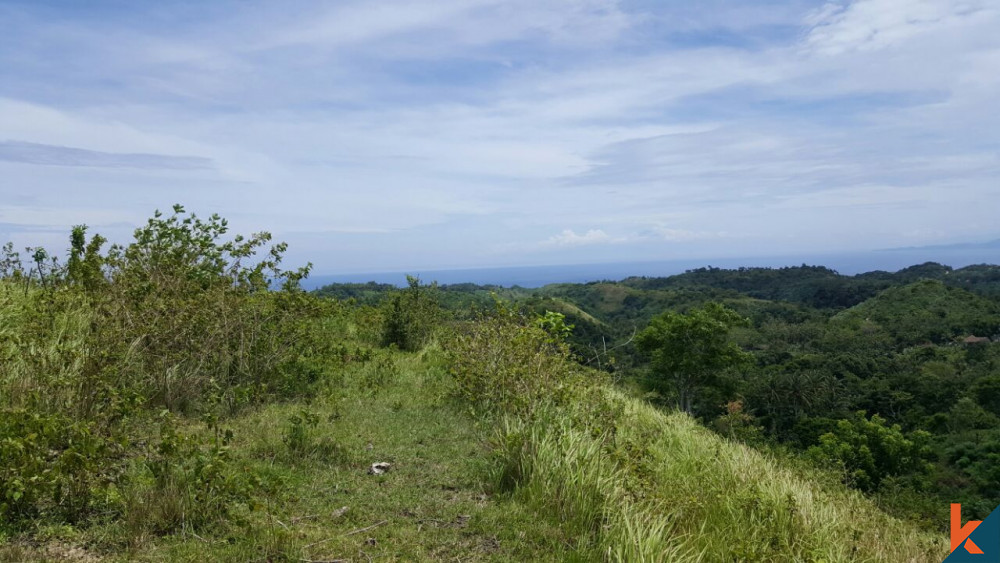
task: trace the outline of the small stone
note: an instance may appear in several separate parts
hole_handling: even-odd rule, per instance
[[[387,473],[391,468],[391,464],[386,462],[378,462],[372,464],[367,472],[372,475],[381,475]]]

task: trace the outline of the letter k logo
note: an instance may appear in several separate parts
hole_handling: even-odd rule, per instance
[[[961,523],[961,504],[955,503],[951,503],[950,524],[951,550],[954,552],[964,541],[964,546],[965,550],[972,554],[982,554],[984,553],[969,537],[974,530],[983,522],[979,521],[969,521],[963,526]]]

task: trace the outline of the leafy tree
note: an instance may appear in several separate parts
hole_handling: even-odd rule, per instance
[[[984,408],[995,415],[1000,416],[1000,375],[990,375],[979,380],[972,386],[972,392],[980,406]]]
[[[550,335],[550,339],[552,343],[560,343],[565,342],[574,329],[574,324],[567,324],[565,315],[557,312],[549,311],[545,311],[544,315],[540,315],[535,319],[534,323],[536,327],[540,328]]]
[[[835,414],[842,412],[841,403],[846,396],[842,382],[833,377],[828,371],[810,366],[805,362],[792,362],[784,366],[770,366],[757,370],[750,376],[746,391],[747,404],[753,408],[767,425],[771,433],[784,438],[789,438],[797,422],[807,417]]]
[[[953,405],[949,413],[949,426],[952,432],[958,433],[975,430],[982,430],[995,428],[1000,421],[997,416],[985,410],[970,397],[962,397]]]
[[[833,431],[821,436],[819,444],[808,449],[806,454],[821,463],[839,465],[844,469],[846,482],[867,492],[875,491],[886,477],[914,474],[920,476],[927,475],[932,468],[928,461],[932,452],[928,446],[930,434],[924,431],[918,431],[906,436],[899,425],[890,426],[878,414],[866,419],[864,411],[859,411],[852,419],[838,421]]]
[[[733,328],[746,325],[750,322],[735,312],[716,303],[709,303],[684,315],[670,310],[653,319],[636,338],[637,348],[649,357],[652,376],[657,385],[669,388],[675,395],[677,408],[691,414],[696,395],[707,386],[717,384],[725,371],[748,362],[751,356],[729,340],[729,334]]]
[[[1000,433],[995,431],[987,435],[986,439],[959,443],[948,450],[945,457],[963,472],[971,478],[979,492],[992,498],[1000,497]],[[995,504],[988,503],[990,507],[989,512]]]
[[[70,253],[67,265],[67,275],[70,281],[81,285],[88,290],[93,291],[106,281],[102,269],[104,265],[104,258],[101,254],[101,248],[108,241],[100,235],[94,235],[88,243],[86,236],[87,225],[73,226],[70,239],[71,243]]]

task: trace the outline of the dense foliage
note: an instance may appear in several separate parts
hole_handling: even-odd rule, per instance
[[[733,311],[714,303],[708,303],[704,307],[682,314],[668,311],[652,320],[636,339],[637,348],[649,357],[651,372],[650,381],[662,390],[676,397],[676,404],[679,409],[691,413],[696,395],[706,387],[719,387],[721,379],[733,368],[749,361],[751,357],[728,339],[730,330],[749,322]]]
[[[227,435],[216,422],[250,404],[307,394],[322,374],[328,347],[315,325],[330,305],[298,289],[298,282],[309,269],[286,271],[280,267],[284,244],[267,247],[269,233],[227,238],[228,223],[216,215],[204,220],[177,206],[169,217],[158,213],[135,232],[134,242],[102,250],[107,241],[80,225],[71,231],[69,256],[64,265],[44,249],[28,249],[31,262],[25,265],[10,245],[4,248],[0,296],[0,531],[48,521],[76,522],[101,514],[116,514],[131,520],[138,528],[159,533],[185,528],[197,529],[227,517],[238,504],[247,502],[253,481],[227,459]],[[217,432],[205,438],[186,434],[182,427],[187,417],[206,419]]]

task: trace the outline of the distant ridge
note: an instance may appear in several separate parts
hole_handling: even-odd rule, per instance
[[[971,242],[947,244],[936,245],[916,246],[880,249],[875,252],[921,251],[938,250],[980,250],[984,249],[991,250],[995,249],[1000,250],[1000,239],[984,242]]]

